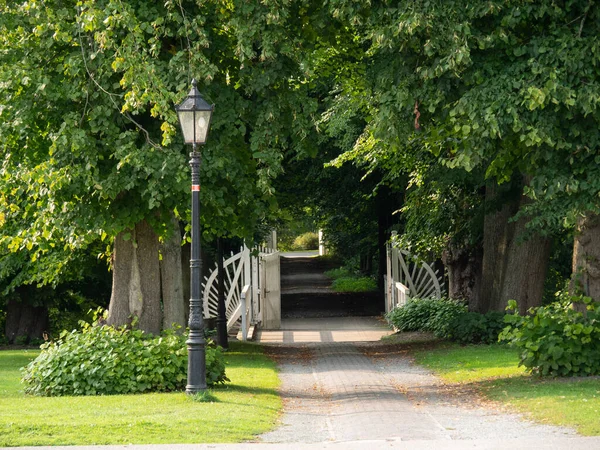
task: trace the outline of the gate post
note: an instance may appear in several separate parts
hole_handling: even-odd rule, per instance
[[[253,317],[253,323],[255,324],[262,321],[261,288],[259,274],[260,257],[249,254],[249,256],[251,263],[251,276],[252,280],[251,284],[253,288],[251,292],[252,297]]]

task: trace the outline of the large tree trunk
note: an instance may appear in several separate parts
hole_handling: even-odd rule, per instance
[[[136,256],[133,273],[136,283],[131,283],[132,289],[130,299],[130,309],[136,312],[139,318],[139,328],[147,332],[158,334],[161,330],[163,316],[161,306],[160,271],[159,258],[159,245],[158,238],[151,226],[145,220],[136,224],[135,230],[136,242]],[[139,289],[136,288],[139,282]]]
[[[577,232],[575,236],[573,256],[573,272],[570,287],[571,294],[583,294],[590,297],[596,301],[600,301],[600,216],[589,212],[578,220]],[[577,309],[584,309],[583,305],[577,305]]]
[[[107,323],[117,327],[130,324],[131,316],[129,305],[129,296],[132,267],[134,256],[133,236],[134,234],[133,230],[124,230],[115,237],[112,259],[112,286]]]
[[[6,337],[11,344],[17,343],[22,344],[27,344],[33,339],[43,339],[44,333],[48,333],[49,327],[48,310],[46,306],[33,306],[27,303],[26,296],[21,295],[21,299],[13,298],[8,301],[6,311],[5,333]]]
[[[115,246],[113,258],[113,284],[109,308],[108,323],[115,326],[129,325],[133,317],[137,317],[137,326],[144,331],[155,334],[160,333],[162,322],[162,312],[160,302],[160,274],[157,236],[146,221],[137,223],[133,232],[128,230],[120,233],[115,239]],[[130,239],[124,240],[126,233],[130,234]]]
[[[529,308],[540,306],[542,301],[544,285],[551,248],[551,240],[535,234],[525,241],[518,239],[525,231],[527,218],[520,218],[515,225],[514,236],[511,242],[507,256],[505,272],[499,303],[492,305],[492,309],[502,311],[506,308],[508,301],[513,299],[517,301],[520,314],[525,314]]]
[[[506,264],[506,260],[509,243],[512,237],[512,227],[508,220],[518,211],[518,203],[511,198],[500,206],[501,198],[500,190],[495,182],[487,182],[485,201],[489,210],[484,219],[484,232],[481,286],[480,292],[472,306],[474,311],[485,313],[500,304],[500,297]]]
[[[160,249],[162,254],[161,267],[161,281],[164,315],[163,324],[163,328],[170,328],[175,324],[185,328],[186,324],[185,319],[185,303],[183,289],[183,280],[181,242],[181,237],[179,223],[175,216],[171,213],[171,235],[166,238]]]
[[[544,284],[551,247],[551,241],[534,233],[523,241],[525,229],[528,220],[525,216],[515,222],[510,220],[520,209],[530,201],[522,192],[517,202],[510,196],[500,209],[485,216],[484,224],[484,245],[482,285],[480,298],[476,310],[483,313],[491,310],[504,311],[508,301],[512,299],[517,301],[520,313],[525,313],[529,308],[541,305]],[[486,200],[492,202],[499,200],[497,186],[491,185],[487,187]],[[528,183],[528,177],[523,177],[523,184]]]
[[[480,249],[471,248],[450,244],[446,250],[442,253],[442,261],[447,271],[449,284],[448,289],[449,298],[466,300],[471,310],[478,302],[478,298],[481,280],[482,260],[482,254]]]

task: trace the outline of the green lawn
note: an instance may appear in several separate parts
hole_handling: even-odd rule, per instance
[[[198,402],[181,393],[79,397],[35,397],[23,395],[19,370],[39,353],[31,350],[0,351],[0,446],[76,445],[170,443],[197,443],[238,442],[252,439],[257,435],[273,427],[281,408],[281,401],[277,391],[279,383],[274,363],[264,355],[258,345],[233,342],[227,354],[227,375],[232,382],[209,391],[214,402]]]
[[[583,435],[600,435],[600,378],[541,378],[528,375],[523,368],[518,367],[518,357],[516,351],[500,345],[484,346],[463,346],[443,344],[438,348],[415,352],[415,358],[418,363],[429,368],[449,383],[471,384],[490,399],[502,402],[538,421],[549,424],[568,426],[573,428]]]

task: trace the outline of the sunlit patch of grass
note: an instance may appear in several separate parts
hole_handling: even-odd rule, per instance
[[[277,390],[279,382],[274,363],[264,355],[260,346],[244,343],[231,342],[230,351],[226,352],[227,374],[232,382],[210,390],[198,401],[182,392],[154,394],[76,397],[39,397],[25,396],[22,392],[19,368],[25,365],[38,354],[34,351],[0,351],[0,446],[74,445],[123,444],[238,442],[251,439],[273,427],[282,405]]]
[[[443,344],[439,348],[416,351],[414,355],[417,362],[433,371],[448,383],[458,383],[472,385],[489,399],[502,402],[523,413],[539,422],[555,425],[572,427],[584,435],[600,435],[600,381],[599,377],[589,378],[542,378],[527,374],[523,367],[518,367],[518,352],[505,346],[495,345],[464,346]]]
[[[445,380],[451,382],[469,382],[502,377],[509,377],[522,375],[526,372],[523,367],[518,367],[518,354],[515,350],[499,345],[477,345],[461,346],[456,343],[436,350],[419,352],[415,354],[416,361],[434,371]]]
[[[543,379],[528,376],[519,378],[498,380],[491,382],[484,383],[482,389],[489,398],[507,403],[519,411],[527,414],[536,421],[556,425],[569,426],[574,428],[583,435],[594,436],[600,435],[600,381],[597,377],[592,379],[582,378],[557,378]]]

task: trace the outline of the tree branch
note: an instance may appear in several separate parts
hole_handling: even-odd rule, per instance
[[[585,21],[587,17],[589,10],[590,10],[593,3],[593,0],[589,0],[581,21],[578,34],[578,38],[582,37],[581,36]]]

